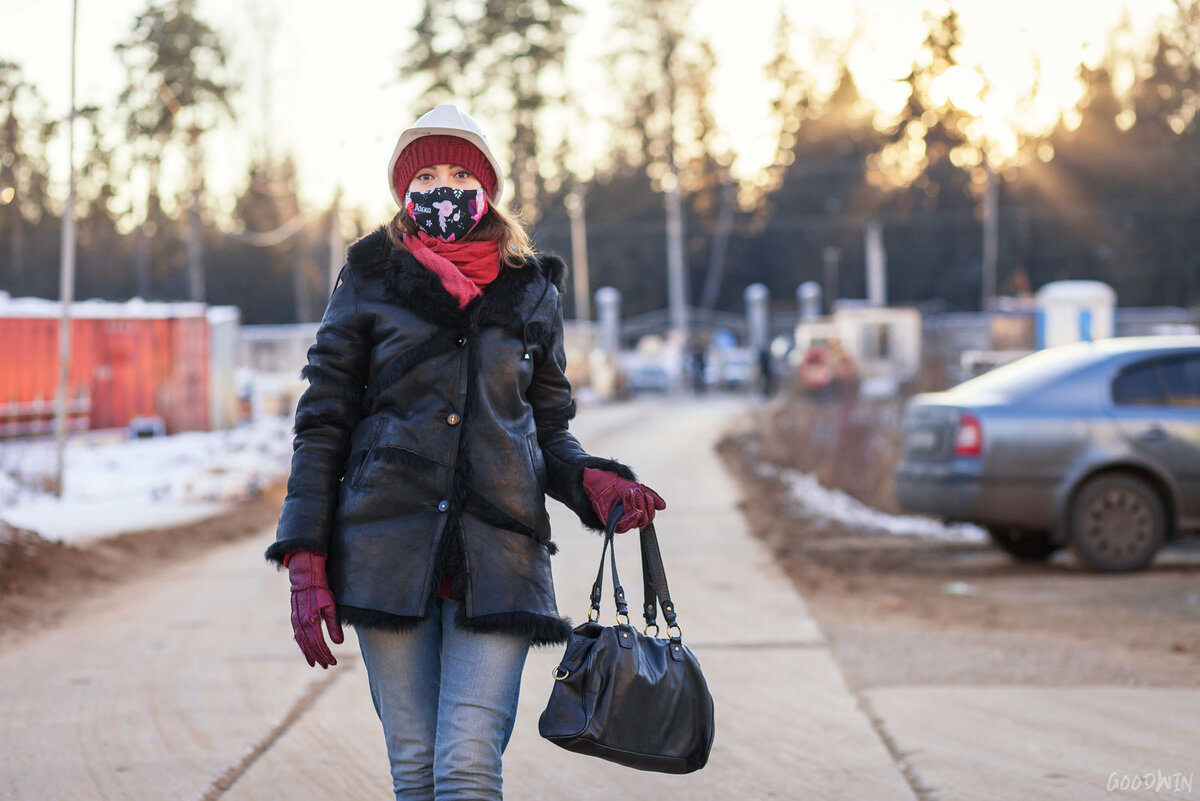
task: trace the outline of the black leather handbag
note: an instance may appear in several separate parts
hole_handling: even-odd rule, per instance
[[[654,525],[642,529],[640,534],[645,600],[643,612],[647,624],[643,634],[630,625],[627,603],[617,573],[613,531],[624,509],[619,503],[608,520],[598,574],[591,593],[588,621],[573,629],[561,662],[553,669],[555,683],[548,703],[538,722],[541,736],[566,749],[642,770],[682,774],[698,770],[706,765],[715,734],[713,701],[697,659],[682,641],[674,604],[670,597]],[[617,626],[604,626],[599,623],[605,555],[610,557],[617,611]],[[658,637],[657,608],[660,603],[670,636]]]

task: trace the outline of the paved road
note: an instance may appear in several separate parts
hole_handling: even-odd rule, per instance
[[[384,799],[390,797],[386,754],[352,633],[336,650],[341,664],[327,672],[307,668],[290,638],[285,576],[268,568],[260,555],[273,533],[265,530],[261,537],[220,548],[201,560],[169,567],[154,579],[131,583],[86,604],[60,628],[19,643],[7,643],[0,663],[0,799],[100,799]],[[509,798],[661,798],[665,791],[683,799],[824,798],[909,799],[913,796],[877,734],[848,691],[802,601],[743,527],[733,487],[710,448],[720,428],[743,408],[742,401],[653,402],[588,408],[574,426],[589,450],[626,460],[668,499],[671,508],[660,519],[660,533],[686,639],[707,670],[718,712],[718,735],[709,768],[691,777],[647,775],[562,751],[537,737],[535,722],[550,690],[558,649],[537,649],[528,661],[516,734],[506,755],[506,785]],[[575,619],[583,618],[599,540],[581,530],[567,511],[552,512],[561,551],[555,565],[561,609]],[[635,577],[634,552],[624,549],[624,572]]]
[[[1117,688],[880,688],[860,698],[848,690],[817,625],[792,587],[746,528],[737,508],[737,493],[710,448],[722,426],[746,409],[742,400],[656,400],[584,410],[574,428],[590,451],[627,461],[669,501],[658,527],[685,637],[706,670],[717,708],[717,737],[709,767],[685,778],[641,773],[562,751],[537,737],[536,720],[549,692],[559,649],[537,649],[528,660],[516,733],[506,755],[506,792],[509,799],[757,799],[917,799],[916,785],[930,798],[1145,798],[1145,792],[1105,792],[1109,771],[1182,770],[1195,763],[1200,692]],[[340,664],[327,672],[308,668],[291,641],[285,575],[269,569],[260,555],[274,532],[268,531],[91,600],[58,629],[0,648],[0,799],[39,801],[102,799],[222,799],[226,801],[390,799],[386,754],[352,631],[336,651]],[[562,612],[582,619],[599,543],[555,504],[556,579]],[[626,576],[637,576],[632,549],[625,547],[621,562]]]

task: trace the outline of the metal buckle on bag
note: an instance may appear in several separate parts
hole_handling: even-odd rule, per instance
[[[600,610],[596,607],[589,607],[588,618],[587,618],[589,622],[598,622],[600,615]]]
[[[681,628],[677,625],[671,625],[668,630],[669,635],[672,640],[680,640],[682,636],[682,632]]]
[[[552,675],[556,681],[562,681],[571,675],[570,671],[564,669],[560,666],[555,666],[552,670]]]
[[[648,624],[644,627],[643,632],[644,635],[652,637],[657,637],[659,633],[659,627],[657,623]],[[654,634],[650,636],[649,632],[650,628],[654,628]]]
[[[628,613],[622,613],[618,612],[616,615],[616,620],[619,625],[628,627],[630,624],[630,619]]]

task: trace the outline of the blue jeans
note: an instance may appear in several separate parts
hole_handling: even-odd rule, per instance
[[[436,598],[430,615],[411,631],[397,632],[360,628],[357,632],[374,704],[383,726],[397,801],[473,801],[502,799],[501,757],[513,730],[522,673],[531,638],[527,635],[471,632],[454,626],[460,601]]]

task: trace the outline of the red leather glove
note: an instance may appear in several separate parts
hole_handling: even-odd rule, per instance
[[[619,502],[624,503],[624,512],[615,529],[618,533],[627,531],[634,527],[642,528],[652,524],[656,510],[666,509],[665,501],[654,491],[641,483],[623,478],[612,472],[587,467],[584,471],[583,486],[595,511],[602,521],[607,522],[611,510]]]
[[[288,569],[291,583],[291,620],[294,632],[294,638],[310,666],[320,663],[323,669],[337,664],[324,638],[321,623],[323,617],[333,643],[341,644],[344,639],[342,629],[336,617],[336,608],[333,596],[329,588],[326,573],[326,556],[304,548],[288,554],[283,561]]]

